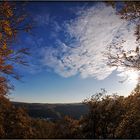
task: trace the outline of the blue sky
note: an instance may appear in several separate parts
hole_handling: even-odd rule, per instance
[[[20,81],[13,80],[13,84],[15,85],[15,89],[10,96],[11,100],[26,102],[61,103],[81,102],[86,98],[99,91],[100,91],[100,88],[105,88],[109,93],[109,94],[118,92],[121,95],[128,95],[135,86],[136,84],[136,78],[133,76],[138,74],[132,71],[127,71],[122,68],[117,69],[108,67],[106,64],[107,60],[103,54],[106,50],[107,46],[114,42],[118,42],[124,38],[127,42],[123,44],[124,48],[129,49],[136,46],[134,34],[134,24],[129,23],[119,18],[115,13],[116,11],[112,8],[100,2],[35,2],[29,2],[26,7],[26,11],[29,12],[34,21],[35,26],[32,30],[32,34],[20,34],[19,39],[20,41],[15,45],[17,46],[30,48],[31,56],[27,58],[30,65],[29,67],[17,66],[17,71],[24,76]],[[127,82],[122,83],[118,82],[123,79],[129,74]]]

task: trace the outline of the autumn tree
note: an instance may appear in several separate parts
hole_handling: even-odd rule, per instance
[[[21,31],[25,31],[28,32],[31,28],[30,23],[27,17],[23,11],[23,3],[19,3],[2,1],[0,3],[0,138],[30,138],[31,135],[32,137],[32,129],[30,123],[31,122],[29,117],[26,112],[26,111],[21,108],[15,108],[6,96],[9,92],[9,90],[14,87],[10,84],[9,77],[10,76],[14,78],[19,79],[19,75],[15,72],[15,65],[13,64],[21,64],[25,65],[26,63],[24,60],[25,55],[29,54],[29,53],[26,48],[19,49],[13,47],[13,43],[16,42],[18,35]]]
[[[31,123],[32,121],[32,126],[34,134],[32,138],[40,139],[40,138],[44,139],[51,138],[55,138],[56,134],[56,131],[58,131],[54,129],[55,127],[55,123],[53,122],[41,119],[33,119],[32,117]]]
[[[116,12],[116,14],[120,16],[121,19],[126,20],[131,23],[135,23],[135,31],[134,35],[136,39],[135,42],[136,40],[137,45],[135,49],[130,50],[126,51],[123,46],[123,43],[127,40],[121,40],[121,41],[116,43],[112,43],[108,48],[108,52],[107,55],[108,59],[108,63],[107,64],[112,67],[122,67],[128,70],[131,70],[129,69],[139,72],[140,70],[140,50],[139,52],[140,44],[140,2],[124,1],[125,2],[121,2],[121,8],[119,8]],[[106,1],[107,5],[111,5],[114,9],[115,8],[118,6],[117,2],[113,1],[111,2],[107,2]],[[138,84],[140,84],[140,75],[138,78]]]
[[[81,135],[79,127],[79,122],[78,120],[74,120],[74,119],[68,116],[65,116],[65,117],[58,121],[56,121],[55,125],[54,132],[57,132],[53,134],[55,134],[55,137],[53,138],[69,138],[67,139],[81,138]]]
[[[5,137],[3,138],[32,138],[34,134],[33,135],[33,130],[31,126],[31,119],[28,115],[26,111],[22,108],[16,108],[13,106],[11,106],[10,111],[9,109],[6,113],[7,117],[5,116],[6,117],[4,125],[5,131]]]
[[[27,21],[27,14],[26,16],[24,11],[23,13],[23,8],[22,3],[19,3],[17,4],[13,2],[0,2],[0,89],[2,89],[0,93],[1,94],[5,95],[10,87],[9,82],[9,78],[8,80],[7,76],[11,76],[17,79],[19,79],[19,75],[15,72],[15,68],[14,63],[20,64],[24,64],[25,66],[26,62],[24,60],[25,55],[29,54],[28,50],[29,49],[25,48],[20,49],[12,47],[12,43],[16,41],[17,37],[17,36],[21,31],[25,31],[27,32],[31,29],[31,25],[30,24],[28,19]]]
[[[122,67],[128,70],[130,69],[134,71],[137,71],[139,75],[138,75],[138,83],[136,87],[133,92],[129,96],[125,98],[124,103],[126,113],[124,115],[119,125],[116,129],[116,134],[117,138],[140,138],[139,132],[140,130],[140,110],[139,112],[140,104],[139,100],[140,96],[140,74],[139,74],[140,70],[140,3],[139,1],[135,2],[125,1],[120,3],[122,4],[122,6],[117,12],[117,13],[122,19],[134,24],[135,26],[135,30],[134,34],[135,38],[135,41],[137,45],[135,49],[130,50],[126,51],[123,46],[124,40],[115,44],[113,44],[108,47],[108,52],[107,56],[108,58],[108,62],[107,64],[112,67]],[[108,4],[115,8],[117,6],[117,2],[107,2],[107,4]],[[117,53],[114,53],[114,49],[115,51]]]
[[[84,103],[88,106],[89,110],[88,114],[85,115],[81,121],[82,122],[81,127],[82,125],[82,133],[84,134],[84,138],[99,138],[99,135],[96,133],[98,133],[99,117],[100,113],[99,110],[100,112],[99,107],[100,101],[103,95],[106,91],[104,90],[100,93],[98,93],[92,96],[91,99],[88,99],[84,100]]]
[[[5,130],[5,125],[4,125],[6,121],[5,119],[8,117],[6,115],[9,110],[10,110],[11,106],[11,101],[10,103],[9,99],[5,98],[4,96],[0,96],[0,138],[4,138],[6,133]]]
[[[119,138],[127,138],[131,139],[136,138],[134,139],[139,138],[140,138],[140,133],[139,135],[140,127],[140,109],[139,111],[140,105],[140,89],[139,84],[132,92],[128,97],[127,96],[123,102],[123,105],[125,109],[125,113],[122,118],[122,119],[119,124],[117,128],[116,129],[116,137]]]
[[[81,124],[83,136],[85,138],[105,138],[103,139],[110,138],[116,138],[116,129],[120,123],[120,122],[122,119],[122,117],[125,113],[125,109],[123,105],[124,99],[122,96],[112,95],[105,95],[106,90],[103,90],[103,91],[93,96],[89,99],[84,102],[89,106],[89,110],[88,114],[83,117],[81,121]]]

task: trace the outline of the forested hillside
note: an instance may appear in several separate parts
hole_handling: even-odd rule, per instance
[[[34,118],[38,118],[55,120],[61,119],[65,116],[67,116],[71,117],[75,119],[79,119],[88,112],[88,108],[85,104],[79,103],[71,104],[73,103],[69,104],[49,104],[33,103],[27,103],[13,102],[13,104],[17,107],[24,107],[27,111],[29,115],[30,116]]]

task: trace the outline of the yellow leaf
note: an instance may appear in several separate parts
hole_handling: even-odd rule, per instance
[[[2,33],[0,33],[0,41],[2,38]]]
[[[7,9],[7,15],[6,15],[8,18],[13,16],[13,13],[11,9]]]
[[[7,45],[8,44],[4,43],[2,48],[5,50],[6,48],[7,50]]]

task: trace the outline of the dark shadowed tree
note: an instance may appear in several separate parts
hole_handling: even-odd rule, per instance
[[[31,118],[27,115],[26,110],[25,110],[22,108],[16,108],[12,105],[11,107],[6,113],[4,126],[5,130],[5,134],[6,134],[4,138],[32,138],[33,136],[33,130],[31,126]]]
[[[83,118],[81,121],[82,131],[84,138],[116,138],[115,132],[117,127],[119,124],[125,111],[123,104],[124,99],[122,96],[112,95],[105,95],[105,90],[102,91],[102,92],[95,95],[90,99],[85,101],[89,108],[89,113],[83,117]]]
[[[116,130],[116,134],[117,138],[129,138],[131,139],[138,138],[139,140],[140,136],[139,132],[140,130],[140,109],[139,111],[140,105],[140,87],[139,84],[129,96],[125,98],[124,102],[125,112],[126,112],[123,117],[122,120],[118,126]]]

